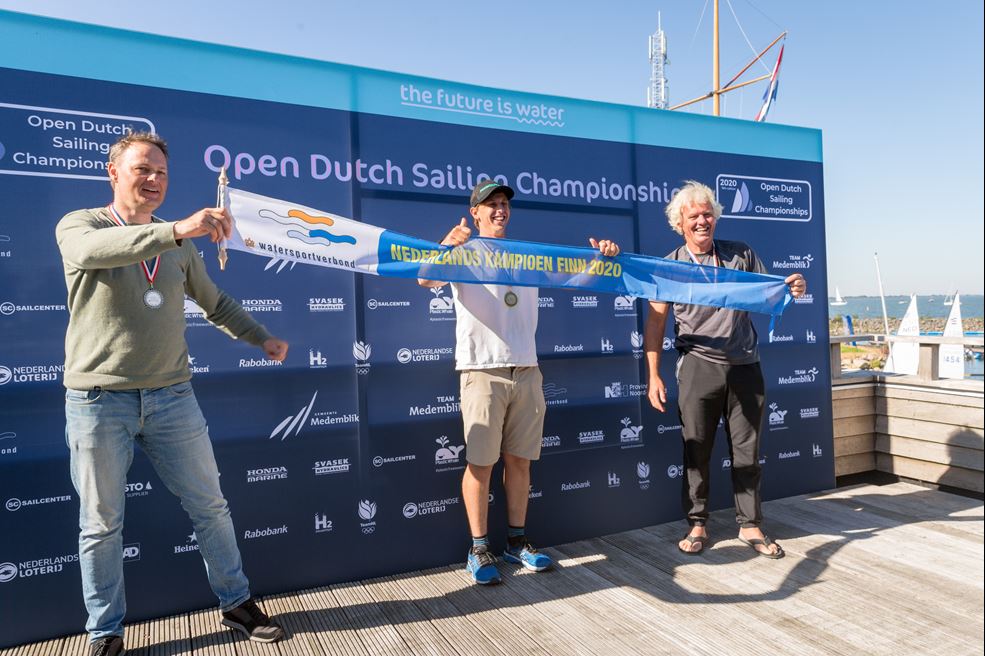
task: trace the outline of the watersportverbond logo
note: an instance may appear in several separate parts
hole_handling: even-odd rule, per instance
[[[192,356],[189,353],[188,358],[188,363],[189,369],[192,374],[204,374],[209,373],[210,369],[210,365],[201,365],[197,363],[197,358]]]
[[[453,297],[448,296],[444,296],[445,286],[429,288],[430,293],[434,295],[428,304],[429,318],[430,321],[444,321],[453,320],[455,317]]]
[[[3,245],[0,248],[0,258],[8,258],[12,257],[12,250],[6,247],[11,241],[10,235],[0,234],[0,245]]]
[[[334,312],[341,312],[345,310],[345,299],[341,297],[309,297],[308,302],[309,313]]]
[[[573,296],[571,300],[572,308],[579,309],[597,308],[598,304],[598,297],[594,295],[582,295],[580,296]]]
[[[815,382],[816,378],[819,373],[818,367],[813,367],[807,370],[795,369],[793,376],[780,376],[778,379],[778,384],[783,385],[796,384],[811,383]]]
[[[659,424],[657,427],[657,432],[662,435],[666,432],[675,431],[680,431],[683,427],[680,425],[667,425]]]
[[[799,450],[793,451],[781,451],[778,455],[778,459],[782,460],[786,459],[799,458],[801,454]]]
[[[373,298],[375,299],[368,299],[366,303],[368,309],[372,310],[409,307],[411,305],[410,301],[388,300],[380,300]]]
[[[176,554],[195,552],[199,551],[199,545],[197,541],[197,536],[195,531],[187,536],[186,542],[183,544],[173,546],[173,553]]]
[[[49,382],[57,381],[64,368],[63,365],[27,365],[11,368],[6,366],[0,365],[0,385],[11,383]]]
[[[790,254],[786,260],[774,260],[771,268],[775,270],[779,269],[786,270],[792,269],[797,270],[804,270],[809,269],[814,258],[812,254],[800,255]]]
[[[557,353],[580,352],[584,351],[584,344],[555,344],[554,347],[554,352]]]
[[[620,431],[620,443],[623,448],[630,448],[642,446],[641,432],[644,426],[632,426],[632,420],[628,417],[624,417],[621,421],[623,427]]]
[[[646,396],[647,391],[647,384],[625,383],[616,381],[604,386],[604,398],[629,398]]]
[[[644,336],[635,330],[630,333],[630,343],[633,355],[636,360],[641,359],[643,354]]]
[[[351,466],[348,458],[338,458],[340,459],[324,460],[315,461],[312,468],[315,476],[319,476],[346,473],[350,471]]]
[[[283,308],[281,300],[274,298],[259,298],[257,299],[243,299],[240,303],[243,308],[249,312],[281,312]]]
[[[600,443],[604,441],[605,437],[604,431],[600,430],[595,430],[593,431],[583,431],[578,433],[578,440],[579,444],[583,444]]]
[[[788,428],[785,424],[785,418],[788,411],[786,410],[781,410],[775,401],[768,406],[770,410],[768,418],[769,428],[770,431],[785,430]]]
[[[649,479],[651,470],[648,463],[642,461],[637,463],[636,470],[639,488],[642,490],[647,490],[650,486],[650,481]]]
[[[358,376],[367,374],[371,366],[368,361],[371,356],[372,350],[370,344],[359,341],[355,341],[353,345],[352,353],[356,361],[355,365]]]
[[[153,489],[151,482],[147,481],[148,482],[143,482],[127,483],[125,488],[126,490],[126,499],[148,496]]]
[[[264,482],[278,480],[284,480],[288,478],[288,469],[283,466],[270,467],[246,470],[247,483],[251,483]]]
[[[555,301],[553,297],[538,296],[538,308],[543,309],[545,308],[550,309],[555,307]]]
[[[381,467],[385,465],[414,461],[416,460],[416,454],[405,454],[407,455],[391,456],[380,456],[378,455],[373,458],[372,462],[375,467]]]
[[[814,419],[819,417],[819,407],[806,407],[800,409],[800,417],[803,421],[803,419]]]
[[[559,435],[546,435],[542,437],[542,449],[555,448],[561,446],[561,439]]]
[[[451,506],[459,505],[460,500],[457,496],[448,498],[404,503],[402,511],[403,516],[407,519],[414,519],[415,517],[439,514],[444,512]]]
[[[445,415],[458,414],[460,411],[460,404],[456,396],[452,395],[446,395],[444,396],[437,396],[434,403],[430,403],[423,405],[409,406],[408,411],[408,416],[424,416]]]
[[[769,343],[786,342],[794,342],[793,334],[779,335],[771,333],[769,336]]]
[[[554,383],[543,383],[542,388],[547,406],[567,405],[568,401],[566,397],[567,388],[561,387]]]
[[[270,537],[278,535],[284,535],[288,534],[288,527],[286,524],[279,527],[268,527],[260,529],[245,529],[243,539],[249,540]]]
[[[461,452],[465,449],[465,445],[449,445],[449,439],[446,435],[442,435],[434,440],[439,445],[435,452],[435,471],[446,471],[452,469],[461,469],[465,467],[461,462]]]
[[[62,573],[66,564],[78,563],[78,553],[73,553],[60,556],[38,558],[22,561],[18,563],[12,562],[0,562],[0,583],[6,583],[18,578],[27,578]]]
[[[582,481],[567,483],[562,483],[560,487],[562,492],[567,492],[576,490],[587,489],[591,487],[591,480]]]
[[[326,514],[314,513],[314,533],[324,533],[333,531],[334,525],[333,521],[329,519]]]
[[[807,293],[799,297],[793,299],[794,304],[813,304],[813,296],[811,293]]]
[[[8,301],[0,303],[0,316],[10,316],[17,312],[53,312],[66,311],[66,305],[52,304],[18,305]]]
[[[636,317],[636,297],[629,295],[617,295],[614,299],[613,306],[614,316],[621,317]]]
[[[16,433],[7,431],[7,432],[0,433],[0,456],[16,455],[18,451],[18,447],[14,441],[16,438]]]
[[[24,508],[29,508],[38,506],[71,501],[72,497],[69,495],[60,495],[58,496],[44,497],[29,499],[10,498],[6,501],[5,505],[6,511],[15,512]]]
[[[376,503],[370,500],[360,500],[357,507],[357,513],[360,520],[360,525],[362,533],[367,535],[373,533],[376,527],[376,522],[373,521],[377,512],[377,507]]]
[[[444,356],[449,357],[453,355],[453,349],[450,347],[442,347],[440,348],[421,348],[415,349],[401,348],[397,351],[396,358],[399,363],[404,364],[415,362],[438,361]]]

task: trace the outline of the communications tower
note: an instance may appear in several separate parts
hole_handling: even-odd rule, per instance
[[[666,36],[661,26],[661,17],[658,11],[658,30],[649,37],[650,84],[647,90],[647,104],[648,108],[667,109],[669,105],[668,83],[665,72],[665,66],[668,65]]]

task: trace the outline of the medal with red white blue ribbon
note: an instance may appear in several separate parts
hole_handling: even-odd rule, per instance
[[[154,287],[154,280],[158,272],[160,261],[160,254],[153,259],[152,264],[148,265],[149,260],[140,262],[140,265],[148,282],[148,288],[143,294],[142,299],[145,306],[150,309],[155,310],[161,308],[164,302],[164,294]],[[109,207],[112,217],[117,224],[121,226],[128,226],[111,203]]]

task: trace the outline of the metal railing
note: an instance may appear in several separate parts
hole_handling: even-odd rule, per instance
[[[923,380],[939,380],[939,357],[941,345],[950,344],[977,347],[985,347],[985,337],[905,336],[874,334],[859,334],[830,336],[830,361],[832,380],[843,378],[841,355],[842,344],[858,342],[881,344],[904,343],[919,343],[918,370],[916,376]]]

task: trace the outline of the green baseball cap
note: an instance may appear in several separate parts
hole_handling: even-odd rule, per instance
[[[489,180],[482,180],[477,183],[472,191],[470,201],[470,207],[474,207],[478,205],[495,193],[504,193],[508,199],[512,199],[515,194],[514,190],[508,186],[502,185],[497,182]]]

